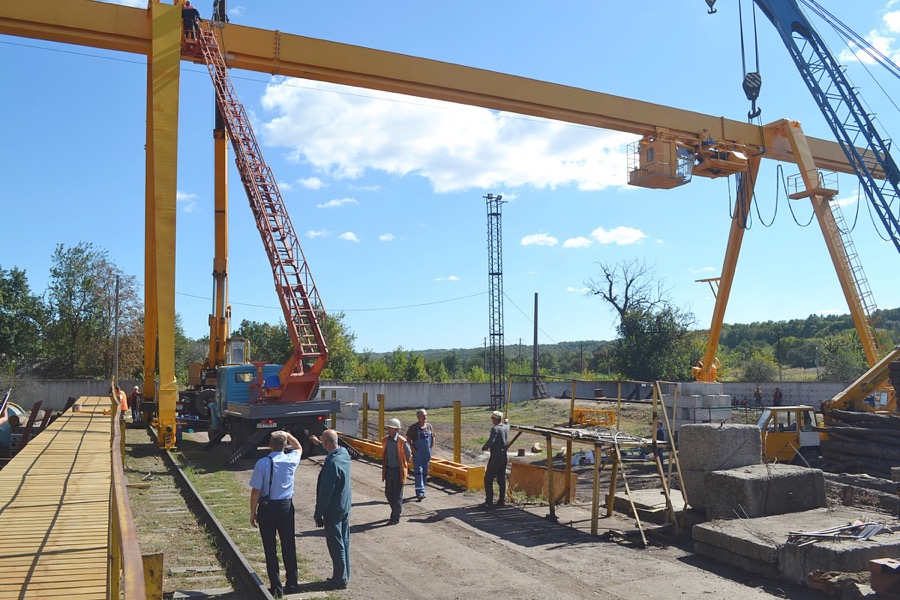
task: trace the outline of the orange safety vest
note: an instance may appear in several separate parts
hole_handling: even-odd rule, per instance
[[[123,390],[119,390],[118,393],[119,400],[122,412],[128,411],[128,401],[127,396]]]
[[[400,471],[403,475],[401,478],[401,484],[405,481],[408,470],[408,463],[405,448],[407,441],[405,437],[398,434],[397,443],[397,447],[400,466]],[[383,465],[382,474],[382,480],[386,480],[387,468],[387,445],[391,440],[390,436],[384,436],[382,439],[382,461]]]

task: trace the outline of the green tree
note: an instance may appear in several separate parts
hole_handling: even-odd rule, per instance
[[[202,363],[207,359],[209,351],[209,342],[208,337],[197,340],[193,340],[185,336],[182,317],[176,313],[175,319],[174,334],[175,368],[177,381],[184,383],[188,381],[188,365],[191,363]]]
[[[250,360],[274,364],[284,364],[290,357],[292,353],[292,348],[286,325],[283,320],[276,325],[254,321],[242,320],[238,329],[232,333],[231,337],[248,339],[250,343]]]
[[[488,375],[482,367],[477,365],[473,365],[466,374],[466,378],[469,382],[474,383],[485,383],[489,381]]]
[[[344,322],[345,317],[344,313],[330,314],[326,317],[325,335],[328,343],[329,359],[322,374],[323,378],[338,381],[350,381],[356,376],[358,361],[354,348],[356,335],[350,331]]]
[[[0,367],[10,367],[14,372],[17,365],[23,362],[28,365],[36,364],[43,355],[43,339],[48,317],[48,310],[42,299],[31,292],[25,272],[14,267],[8,271],[0,268]]]
[[[760,383],[776,381],[778,374],[778,366],[771,351],[766,351],[760,350],[752,353],[748,360],[744,364],[742,381]],[[772,350],[768,347],[767,350]]]
[[[691,361],[691,331],[694,321],[692,313],[673,306],[668,299],[663,280],[655,275],[654,269],[644,261],[624,260],[616,264],[600,264],[601,277],[585,282],[590,293],[598,296],[617,312],[619,319],[617,328],[618,336],[612,351],[612,368],[629,378],[648,381],[657,380],[683,380],[689,376]]]
[[[116,280],[119,280],[118,298],[120,349],[119,373],[128,373],[140,369],[143,331],[142,316],[143,311],[134,277],[126,275],[110,261],[107,251],[94,248],[90,243],[81,242],[75,247],[56,246],[47,293],[49,313],[47,336],[48,374],[55,377],[72,378],[106,378],[112,373],[116,308]]]
[[[828,336],[823,339],[820,351],[820,364],[821,368],[820,379],[824,381],[851,382],[855,380],[869,368],[859,339],[855,332],[848,331],[843,333]]]

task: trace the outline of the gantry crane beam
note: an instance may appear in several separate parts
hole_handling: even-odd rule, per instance
[[[664,132],[675,139],[690,140],[701,138],[745,146],[749,153],[795,163],[789,143],[774,131],[738,121],[572,87],[438,61],[278,32],[226,23],[223,39],[227,41],[226,62],[228,67],[380,90],[477,106],[647,136]],[[0,34],[60,42],[148,55],[151,49],[151,11],[89,0],[29,0],[29,2],[0,2]],[[808,137],[811,152],[818,168],[848,173],[853,171],[838,143]]]

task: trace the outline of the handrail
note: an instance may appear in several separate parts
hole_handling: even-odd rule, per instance
[[[116,401],[112,410],[111,439],[111,471],[109,529],[109,546],[107,598],[115,600],[120,599],[120,591],[124,586],[124,597],[130,600],[146,600],[146,593],[143,564],[127,490],[127,481],[124,471],[124,463],[125,437],[122,430],[121,408]]]

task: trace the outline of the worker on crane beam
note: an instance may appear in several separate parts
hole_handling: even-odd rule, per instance
[[[183,27],[185,39],[197,39],[197,34],[201,18],[198,10],[191,4],[190,0],[185,0],[182,10]]]

